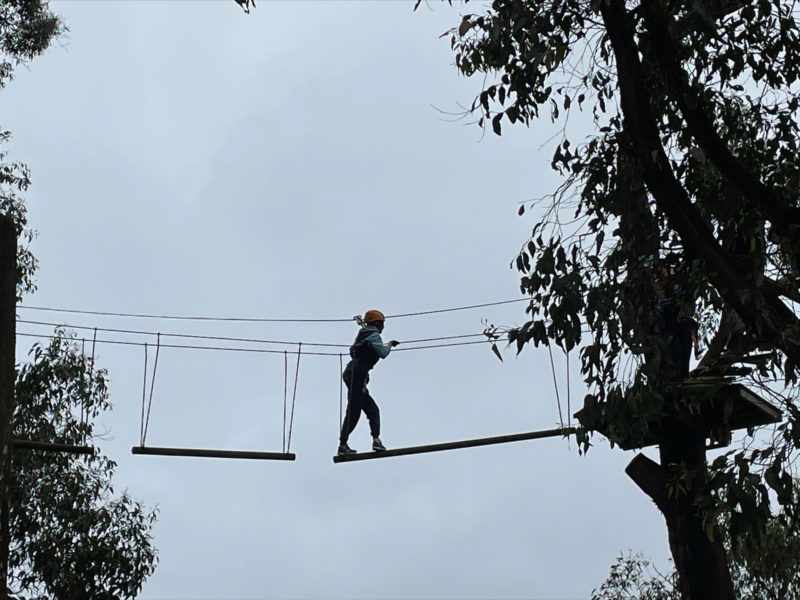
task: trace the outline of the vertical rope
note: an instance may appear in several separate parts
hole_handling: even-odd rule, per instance
[[[89,366],[89,391],[90,395],[93,388],[93,370],[95,359],[95,355],[97,336],[97,328],[95,327],[93,332],[92,347],[91,356]],[[87,412],[87,427],[84,432],[83,445],[86,445],[86,435],[88,428],[88,410]]]
[[[93,376],[93,369],[95,357],[95,353],[97,334],[97,328],[94,328],[93,334],[92,345],[92,350],[90,364],[90,381]]]
[[[302,342],[298,343],[296,369],[292,399],[291,412],[289,424],[287,447],[285,451],[289,452],[291,443],[295,405],[298,381],[300,361],[301,356]]]
[[[287,405],[288,381],[288,354],[286,350],[284,350],[284,384],[283,407],[283,429],[282,452],[286,453],[286,439]]]
[[[343,367],[343,356],[340,352],[339,357],[339,429],[336,434],[339,435],[343,426],[343,379],[342,375]]]
[[[569,350],[566,350],[566,376],[567,398],[567,414],[568,427],[571,427],[571,413],[570,390],[570,370],[569,357],[570,355]]]
[[[559,421],[562,428],[564,427],[564,423],[562,410],[557,379],[554,367],[554,362],[551,348],[549,343],[547,344],[554,386],[557,400],[557,404],[559,416]]]
[[[152,375],[146,419],[145,421],[142,440],[142,446],[144,446],[148,429],[154,389],[154,384],[157,368],[160,346],[160,333],[157,333],[157,346]]]
[[[145,413],[147,374],[148,352],[148,344],[144,343],[144,373],[143,378],[142,399],[142,403],[140,423],[140,445],[144,447],[144,427]]]
[[[85,343],[85,339],[81,339],[81,356],[82,366],[81,385],[83,393],[83,398],[81,398],[80,413],[80,425],[84,426],[86,422],[85,413],[85,408],[88,396],[86,377]],[[81,437],[85,441],[85,426],[84,428]]]

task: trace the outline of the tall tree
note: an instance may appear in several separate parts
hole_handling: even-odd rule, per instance
[[[797,566],[800,562],[800,531],[785,520],[776,518],[769,522],[764,535],[753,544],[745,544],[731,537],[726,523],[722,523],[725,546],[730,553],[733,584],[736,597],[766,600],[800,600],[800,580],[797,573]],[[680,596],[677,571],[662,575],[641,553],[625,555],[620,555],[611,566],[608,578],[592,593],[591,600],[677,600]],[[796,480],[795,485],[795,503],[800,499],[797,495],[800,486]]]
[[[528,342],[580,349],[583,377],[589,389],[581,416],[583,449],[588,449],[591,431],[602,429],[614,443],[633,448],[658,434],[661,465],[641,458],[628,471],[664,514],[684,598],[734,598],[730,573],[716,524],[718,515],[727,514],[733,531],[762,535],[770,518],[768,497],[770,488],[791,517],[792,461],[800,444],[799,409],[794,399],[800,355],[800,321],[796,315],[800,261],[800,154],[798,150],[798,76],[800,72],[800,34],[793,0],[495,0],[485,12],[465,15],[450,35],[458,69],[467,76],[480,73],[487,83],[471,105],[479,124],[501,134],[505,123],[532,124],[542,112],[565,128],[550,165],[565,177],[563,185],[539,203],[541,214],[515,263],[522,274],[521,291],[530,296],[529,321],[508,336],[520,351]],[[706,465],[706,432],[696,426],[697,412],[709,399],[709,388],[690,387],[674,367],[674,337],[657,310],[661,297],[656,274],[670,255],[681,256],[676,278],[683,293],[673,301],[678,322],[695,313],[705,350],[698,369],[723,387],[731,374],[743,375],[780,404],[787,417],[772,439],[724,455]],[[577,110],[591,114],[594,132],[579,145],[571,143],[571,116]]]
[[[10,525],[9,588],[18,598],[99,599],[136,597],[144,582],[155,570],[156,554],[151,533],[156,515],[124,492],[115,494],[111,485],[116,463],[100,454],[80,455],[19,449],[13,456]],[[110,408],[106,384],[107,372],[94,366],[94,361],[73,338],[63,332],[59,332],[48,346],[35,345],[31,352],[31,362],[20,367],[17,374],[14,434],[17,439],[52,441],[75,445],[90,443],[95,437],[93,422],[98,415]]]
[[[24,226],[23,220],[24,212],[16,195],[29,184],[27,168],[17,163],[4,163],[4,152],[0,158],[0,190],[3,248],[0,252],[3,256],[3,269],[0,279],[3,283],[0,304],[0,358],[3,362],[0,366],[0,597],[6,597],[6,579],[8,568],[9,530],[9,507],[8,496],[11,468],[10,459],[11,421],[14,409],[13,378],[15,347],[14,306],[13,298],[14,262],[12,254],[19,254],[15,236]],[[61,29],[60,21],[49,9],[47,3],[40,0],[0,0],[0,89],[13,77],[15,67],[27,62],[44,51]],[[21,266],[25,266],[25,258],[31,255],[23,250]],[[8,133],[4,132],[0,134],[0,144],[7,139]]]
[[[15,598],[103,599],[136,597],[145,579],[154,571],[157,557],[150,532],[156,516],[126,493],[115,494],[111,485],[116,463],[101,455],[81,456],[31,450],[12,452],[6,446],[3,455],[4,485],[10,476],[9,497],[4,499],[2,542],[1,596],[11,593]],[[91,443],[94,437],[93,419],[101,412],[109,409],[105,371],[98,369],[67,334],[60,331],[48,347],[34,346],[31,362],[17,368],[13,400],[8,402],[11,429],[4,437],[72,444]],[[14,69],[42,53],[65,28],[44,0],[0,0],[0,88],[13,78]],[[6,153],[0,150],[0,213],[20,242],[16,249],[16,296],[33,291],[36,260],[27,246],[35,234],[28,228],[25,207],[21,195],[30,185],[30,174],[25,164],[8,161]],[[0,131],[0,146],[11,134]]]
[[[155,570],[156,556],[151,533],[156,514],[125,493],[115,494],[111,486],[116,464],[103,455],[80,456],[25,449],[9,452],[7,530],[7,574],[0,583],[17,598],[99,599],[135,597],[146,579]],[[30,363],[17,366],[9,438],[76,445],[89,444],[95,439],[93,418],[110,407],[106,385],[107,374],[65,332],[59,332],[47,347],[34,346]],[[35,233],[28,228],[26,211],[21,195],[31,182],[25,165],[6,162],[6,154],[0,151],[0,214],[11,226],[11,234],[20,239],[12,281],[16,283],[16,299],[33,290],[36,261],[28,246]],[[15,311],[12,297],[11,314],[13,320]],[[1,144],[9,134],[1,134]]]

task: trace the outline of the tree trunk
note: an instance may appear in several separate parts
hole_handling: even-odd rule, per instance
[[[703,434],[681,425],[667,425],[663,428],[660,448],[661,466],[639,453],[625,470],[628,474],[646,494],[650,496],[664,515],[668,531],[669,543],[675,566],[680,578],[680,590],[684,600],[734,600],[734,593],[726,556],[720,533],[715,525],[709,529],[713,537],[709,536],[698,513],[695,502],[697,491],[701,490],[706,478],[707,470],[705,451],[705,439]],[[681,482],[686,486],[684,490],[675,489],[675,480],[670,481],[670,473],[677,469],[691,474]]]
[[[604,0],[600,4],[600,11],[615,55],[621,106],[627,132],[631,133],[631,140],[638,156],[641,174],[658,208],[667,218],[671,226],[680,236],[688,258],[699,258],[705,261],[710,281],[728,304],[742,317],[749,329],[767,339],[774,339],[776,346],[796,363],[800,365],[800,344],[795,333],[800,331],[800,321],[776,293],[775,286],[757,285],[735,257],[721,246],[672,171],[670,162],[661,142],[657,122],[651,107],[651,96],[640,60],[632,23],[624,0]]]
[[[680,577],[682,595],[688,599],[712,598],[720,600],[734,599],[733,587],[721,536],[715,524],[710,528],[714,539],[710,539],[697,510],[695,500],[697,490],[701,489],[706,480],[707,468],[705,449],[705,436],[701,433],[688,430],[683,426],[666,431],[660,446],[661,468],[680,465],[693,471],[691,486],[684,494],[676,494],[668,503],[664,514],[669,532],[669,542],[674,561]]]
[[[9,547],[9,503],[8,498],[11,469],[11,421],[13,413],[15,377],[15,316],[17,272],[16,263],[17,241],[15,224],[9,215],[0,215],[0,598],[8,598],[7,586]]]

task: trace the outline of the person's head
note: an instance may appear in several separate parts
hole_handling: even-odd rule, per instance
[[[368,325],[376,327],[378,329],[379,333],[383,331],[384,325],[385,317],[381,311],[372,309],[366,312],[364,316],[364,322]]]
[[[657,268],[657,275],[662,279],[667,279],[675,276],[682,263],[681,255],[671,251],[664,257],[658,259],[656,264]]]

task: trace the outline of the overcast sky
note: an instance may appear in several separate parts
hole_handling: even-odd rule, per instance
[[[486,135],[468,119],[458,118],[482,84],[456,74],[448,39],[438,37],[479,4],[451,7],[434,0],[413,13],[413,0],[266,2],[245,16],[233,1],[61,1],[52,2],[70,31],[0,93],[1,126],[12,131],[11,158],[29,164],[34,184],[27,195],[31,224],[38,231],[39,289],[24,305],[92,311],[226,317],[346,319],[374,307],[393,315],[519,298],[518,274],[508,267],[531,230],[536,215],[516,216],[519,203],[551,192],[560,180],[548,169],[556,132],[545,122]],[[300,362],[292,443],[296,463],[132,456],[129,449],[139,441],[144,352],[141,346],[97,345],[98,364],[110,371],[113,412],[101,418],[102,450],[118,462],[117,485],[161,512],[154,534],[161,561],[140,595],[143,600],[300,598],[305,599],[587,598],[620,551],[640,550],[668,569],[666,530],[659,512],[622,471],[634,453],[611,450],[601,438],[585,458],[572,442],[556,439],[335,465],[340,388],[338,356],[304,356]],[[503,364],[483,344],[393,353],[376,367],[370,387],[382,410],[384,442],[388,448],[554,428],[560,420],[547,350],[506,351]],[[281,451],[283,440],[284,355],[166,348],[160,351],[147,444],[151,445]],[[286,324],[153,320],[19,310],[24,319],[82,326],[349,345],[358,329],[352,322]],[[507,327],[524,322],[523,303],[388,320],[384,338],[403,340],[480,333],[484,321]],[[558,388],[565,414],[568,382],[572,412],[583,402],[574,354],[569,378],[564,355],[554,353]],[[364,452],[370,443],[366,421],[361,421],[350,444]],[[155,336],[107,334],[99,338],[155,343]],[[19,332],[49,332],[53,328],[20,324]],[[19,338],[19,358],[32,340]],[[295,351],[297,346],[246,346]],[[290,396],[296,365],[290,354]]]

